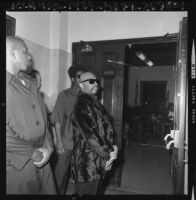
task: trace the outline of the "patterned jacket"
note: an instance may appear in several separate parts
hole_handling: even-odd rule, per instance
[[[72,171],[73,179],[80,182],[90,182],[96,180],[103,179],[106,173],[105,168],[106,161],[110,158],[109,152],[114,151],[113,146],[116,143],[116,136],[114,132],[111,120],[108,114],[100,102],[96,98],[85,93],[81,91],[79,92],[77,102],[75,106],[75,111],[73,115],[73,141],[74,143],[72,161]]]

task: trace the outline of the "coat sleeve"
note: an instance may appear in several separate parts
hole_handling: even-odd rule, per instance
[[[51,132],[49,130],[48,123],[46,129],[46,134],[43,147],[48,148],[54,148],[53,141],[51,134]]]
[[[19,170],[23,169],[23,168],[26,164],[31,158],[34,151],[34,148],[26,141],[22,139],[21,139],[19,134],[14,128],[15,125],[11,119],[13,118],[12,111],[10,107],[9,101],[7,101],[6,108],[6,165],[10,165],[14,167],[15,169]]]
[[[92,107],[84,103],[78,103],[80,104],[76,106],[75,111],[75,117],[78,122],[78,123],[81,128],[81,130],[80,131],[83,136],[92,150],[102,157],[103,157],[109,161],[110,155],[109,153],[114,150],[113,147],[106,145],[108,144],[107,139],[106,137],[100,137],[98,130],[98,127],[97,122],[95,118],[96,116],[94,115]]]
[[[6,163],[7,165],[11,165],[18,170],[21,170],[30,159],[34,151],[34,148],[31,147],[28,142],[26,142],[18,137],[17,138],[17,133],[8,125],[6,125]]]
[[[58,96],[53,110],[52,112],[51,119],[53,123],[57,122],[61,124],[63,124],[63,121],[66,114],[66,101],[67,99],[64,92],[61,92]]]

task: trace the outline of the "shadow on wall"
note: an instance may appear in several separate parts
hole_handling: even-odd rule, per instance
[[[53,94],[53,95],[49,97],[47,94],[43,93],[43,98],[47,108],[48,112],[51,113],[54,107],[57,97],[58,94]]]

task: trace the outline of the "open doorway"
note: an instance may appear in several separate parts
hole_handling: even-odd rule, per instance
[[[125,52],[125,62],[126,66],[125,71],[124,87],[126,96],[124,100],[124,110],[123,114],[124,130],[124,150],[125,162],[122,171],[121,187],[136,192],[134,193],[155,194],[173,194],[172,179],[170,172],[171,166],[171,155],[165,148],[164,138],[173,128],[173,118],[170,117],[169,113],[173,111],[175,86],[175,79],[174,75],[176,63],[176,56],[177,42],[173,41],[159,42],[153,40],[149,43],[142,42],[142,38],[139,44],[127,44]]]
[[[128,189],[133,192],[142,194],[183,194],[186,189],[184,188],[185,183],[183,178],[188,174],[184,174],[184,164],[182,159],[184,155],[184,151],[181,158],[179,153],[180,149],[184,149],[184,144],[187,132],[183,131],[187,125],[185,122],[186,118],[184,112],[187,108],[186,103],[186,87],[187,83],[186,68],[186,30],[181,33],[175,35],[176,39],[172,40],[156,39],[149,41],[142,39],[126,45],[124,65],[125,63],[124,86],[126,96],[124,100],[123,119],[124,163],[122,171],[121,184],[121,188]],[[179,182],[177,180],[178,174],[180,175]],[[170,136],[173,131],[175,136]],[[166,138],[170,139],[169,143]],[[183,50],[184,54],[181,53]]]
[[[152,145],[165,146],[164,138],[173,128],[173,122],[170,114],[174,108],[175,76],[176,56],[177,42],[173,41],[165,41],[158,42],[144,43],[142,45],[142,38],[140,43],[132,45],[128,44],[125,51],[125,62],[127,67],[125,69],[125,78],[124,82],[126,90],[125,91],[126,96],[124,100],[124,121],[130,125],[130,141],[135,142],[133,143]]]

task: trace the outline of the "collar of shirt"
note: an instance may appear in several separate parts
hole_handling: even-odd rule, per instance
[[[32,84],[32,80],[33,80],[30,75],[27,74],[23,72],[22,72],[18,74],[18,77],[23,85],[27,88],[29,89],[30,88]]]
[[[26,74],[22,72],[18,73],[18,74],[17,76],[12,74],[8,72],[6,72],[6,83],[11,83],[9,82],[14,81],[18,83],[22,86],[28,89],[31,87],[32,81],[29,75]]]
[[[73,94],[77,96],[78,92],[79,94],[80,89],[81,88],[77,85],[75,83],[72,87],[72,90]]]

